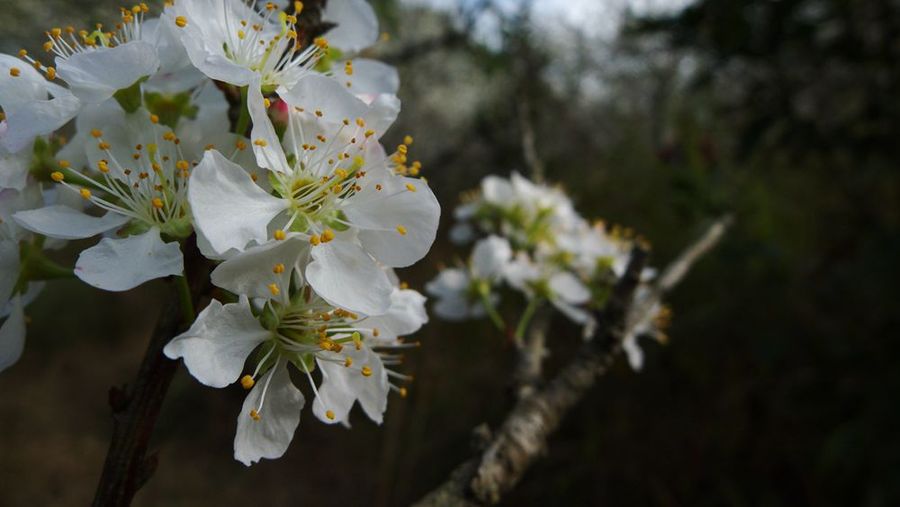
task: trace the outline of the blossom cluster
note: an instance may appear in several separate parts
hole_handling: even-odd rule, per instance
[[[636,238],[631,230],[608,226],[602,221],[590,222],[577,213],[571,200],[561,188],[533,182],[514,172],[507,178],[491,175],[484,178],[479,189],[464,194],[454,214],[457,222],[450,232],[451,241],[460,245],[473,244],[467,260],[454,267],[444,268],[425,288],[436,299],[434,310],[437,315],[448,320],[490,317],[499,328],[507,329],[501,310],[505,291],[517,294],[521,297],[511,306],[523,309],[515,334],[520,338],[538,307],[547,304],[578,325],[587,340],[593,335],[596,325],[595,313],[604,307],[616,282],[623,276]],[[637,342],[638,335],[649,335],[663,342],[669,313],[667,308],[657,305],[650,312],[651,317],[635,323],[633,332],[626,337],[623,345],[634,368],[640,369],[643,356]],[[637,299],[649,298],[650,292],[646,284],[654,278],[655,271],[648,267],[641,275],[642,285],[638,290]],[[517,304],[523,297],[527,304]]]
[[[391,369],[401,361],[396,351],[413,345],[402,340],[427,322],[424,296],[400,283],[393,270],[418,262],[430,249],[439,222],[440,206],[416,164],[407,164],[410,136],[391,153],[379,141],[399,113],[397,70],[361,55],[380,38],[375,13],[365,0],[330,0],[321,15],[329,30],[315,39],[303,34],[303,4],[223,0],[168,0],[158,17],[143,3],[122,9],[114,27],[50,28],[41,54],[0,55],[0,310],[0,371],[12,365],[22,353],[25,333],[24,309],[48,280],[67,273],[43,253],[70,240],[100,239],[80,253],[69,273],[102,290],[125,291],[156,278],[185,277],[185,249],[196,243],[203,256],[217,264],[209,277],[223,296],[209,304],[188,329],[165,347],[167,357],[183,359],[192,376],[207,386],[221,388],[236,382],[249,391],[238,418],[234,457],[245,464],[283,455],[293,436],[305,398],[290,376],[307,379],[314,398],[311,411],[323,422],[348,424],[350,409],[358,402],[368,417],[380,424],[390,390],[405,394],[405,376]]]

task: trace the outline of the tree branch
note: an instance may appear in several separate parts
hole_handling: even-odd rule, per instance
[[[645,264],[647,251],[640,247],[635,247],[625,274],[615,288],[606,309],[600,316],[597,334],[592,341],[583,345],[574,359],[544,388],[520,400],[506,418],[483,452],[457,467],[446,481],[415,504],[418,507],[466,507],[496,503],[516,485],[530,465],[539,457],[545,448],[547,439],[558,427],[565,416],[583,397],[599,378],[606,373],[622,349],[622,341],[633,328],[633,301],[640,274]],[[730,216],[716,221],[699,240],[689,246],[665,271],[654,288],[654,297],[659,298],[681,281],[692,265],[718,242],[731,222]],[[652,306],[642,305],[640,311],[651,311]]]
[[[189,315],[183,315],[187,310],[181,309],[178,298],[172,298],[164,308],[152,335],[135,380],[130,389],[126,386],[122,388],[112,387],[108,395],[113,417],[113,432],[104,466],[93,503],[93,507],[108,506],[128,506],[137,492],[154,473],[157,463],[156,454],[147,455],[148,446],[167,391],[179,363],[164,356],[162,351],[164,347],[179,331],[191,324]],[[185,242],[185,271],[193,277],[189,281],[192,294],[192,303],[195,308],[209,288],[209,272],[205,261],[192,243]]]

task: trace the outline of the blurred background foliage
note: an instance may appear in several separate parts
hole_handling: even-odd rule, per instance
[[[638,374],[621,361],[551,440],[550,451],[505,501],[506,505],[897,505],[900,501],[900,302],[894,265],[900,258],[900,152],[900,6],[894,0],[699,0],[684,6],[613,3],[571,15],[583,2],[504,0],[411,1],[377,0],[385,35],[373,54],[400,67],[404,111],[385,141],[395,145],[407,132],[416,136],[411,155],[421,160],[444,209],[442,233],[429,258],[400,275],[417,288],[459,255],[445,238],[458,193],[476,186],[484,174],[526,170],[521,141],[523,124],[533,127],[548,179],[564,185],[585,215],[632,227],[654,243],[654,263],[664,265],[714,217],[731,211],[738,221],[726,240],[670,297],[675,316],[667,347],[644,340],[649,360]],[[353,431],[323,426],[306,413],[287,456],[246,469],[231,459],[231,443],[242,391],[206,389],[180,372],[167,399],[158,430],[159,470],[137,499],[137,505],[405,505],[433,487],[467,454],[472,428],[481,421],[496,424],[508,407],[512,347],[485,322],[453,325],[434,321],[419,334],[424,346],[408,355],[407,370],[417,376],[408,399],[392,398],[384,427],[355,414]],[[48,290],[34,307],[24,360],[0,377],[0,487],[3,505],[85,505],[93,494],[111,429],[105,395],[110,386],[132,378],[166,290],[162,283],[150,284],[124,296],[105,294],[68,281]],[[0,0],[0,51],[39,48],[42,32],[51,26],[113,20],[115,4],[104,1]],[[576,333],[560,320],[551,327],[551,371],[577,349]]]

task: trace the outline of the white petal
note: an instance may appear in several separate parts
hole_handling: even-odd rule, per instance
[[[507,282],[513,287],[528,294],[531,290],[528,284],[541,278],[541,274],[540,270],[524,252],[519,252],[512,261],[507,264],[503,270],[503,275]]]
[[[367,182],[363,190],[348,199],[344,204],[343,210],[350,222],[360,229],[359,238],[364,248],[380,262],[390,267],[403,267],[411,265],[426,255],[434,241],[440,217],[440,206],[431,189],[421,180],[390,175],[385,178],[376,178]],[[397,231],[401,226],[405,235]]]
[[[280,457],[285,453],[292,439],[300,420],[300,413],[305,401],[302,393],[292,384],[285,361],[282,361],[259,379],[244,401],[238,421],[234,445],[234,458],[248,467],[262,458],[272,459]],[[259,420],[255,420],[249,415],[251,410],[259,410]],[[263,405],[260,410],[260,403],[265,386],[268,385]]]
[[[323,376],[323,384],[319,391],[320,397],[315,400],[313,406],[314,414],[322,421],[328,423],[345,421],[354,399],[359,401],[361,406],[368,417],[378,424],[382,423],[387,404],[389,385],[386,372],[379,356],[364,344],[358,351],[352,346],[345,347],[341,354],[328,354],[337,361],[317,361]],[[361,373],[362,367],[369,367],[372,375],[366,376]],[[346,357],[352,358],[352,367],[346,367],[343,362]],[[333,410],[335,416],[333,420],[327,417],[327,410]]]
[[[17,362],[21,356],[24,348],[26,330],[23,306],[19,297],[13,300],[13,309],[9,316],[0,328],[0,372]]]
[[[385,273],[370,256],[354,243],[340,238],[312,248],[311,253],[314,261],[307,266],[306,273],[308,282],[319,295],[333,305],[368,315],[376,315],[384,313],[390,307],[390,295],[393,289]]]
[[[57,69],[59,77],[67,82],[72,93],[81,100],[91,103],[99,103],[113,96],[118,90],[127,88],[143,77],[152,75],[159,68],[159,60],[153,45],[142,41],[133,41],[111,48],[101,48],[94,51],[77,53],[65,59],[57,58]]]
[[[627,357],[629,364],[635,372],[641,371],[644,359],[644,354],[638,342],[638,334],[634,333],[630,333],[623,341],[622,345]]]
[[[233,293],[245,295],[250,297],[272,299],[273,295],[269,285],[274,284],[280,289],[279,294],[288,298],[288,290],[294,266],[308,258],[309,242],[301,236],[293,236],[281,241],[271,241],[265,244],[249,248],[243,252],[235,255],[218,266],[211,274],[212,283]],[[285,268],[282,273],[276,274],[273,270],[277,264]]]
[[[233,248],[242,251],[252,240],[262,244],[267,240],[267,224],[286,207],[285,202],[268,194],[253,182],[246,172],[239,166],[229,161],[216,150],[209,150],[191,175],[188,195],[196,227],[200,229],[215,251],[222,254]]]
[[[349,374],[362,375],[357,371],[355,372],[339,363],[318,359],[317,363],[322,374],[322,384],[317,388],[318,394],[313,402],[312,409],[314,415],[321,421],[327,424],[341,423],[348,421],[349,413],[357,398],[349,381]],[[338,354],[328,354],[337,361],[343,360]],[[332,412],[332,417],[328,418],[328,411]]]
[[[514,197],[513,187],[509,181],[500,177],[491,175],[484,178],[481,185],[482,189],[482,195],[485,201],[502,206],[509,206]]]
[[[19,246],[17,241],[0,241],[0,308],[4,307],[11,296],[19,277],[20,269]]]
[[[582,337],[589,340],[595,333],[597,322],[592,313],[584,309],[572,305],[558,299],[550,299],[551,303],[562,313],[572,321],[582,326]]]
[[[348,90],[357,95],[369,95],[374,96],[383,94],[396,95],[399,89],[399,76],[395,67],[378,61],[364,58],[357,58],[352,60],[353,76],[344,76],[339,68],[337,73],[341,78],[345,77],[352,83]]]
[[[3,144],[10,152],[15,153],[31,145],[35,137],[51,133],[63,126],[77,114],[82,104],[75,96],[65,95],[48,100],[34,100],[18,102],[5,106],[4,110],[9,131],[3,137]]]
[[[426,292],[433,296],[442,297],[465,292],[469,286],[470,280],[465,271],[455,268],[448,268],[443,270],[432,280],[426,284]]]
[[[416,332],[429,320],[425,307],[426,298],[417,291],[406,289],[395,289],[391,295],[391,305],[386,314],[365,318],[360,325],[367,328],[377,328],[380,332],[379,337],[384,337],[385,332],[389,334],[391,339]]]
[[[471,263],[471,268],[473,277],[490,280],[499,276],[506,267],[512,256],[512,250],[508,241],[504,238],[492,235],[477,242],[472,252]]]
[[[252,121],[251,138],[253,150],[256,155],[258,165],[279,173],[286,173],[291,171],[279,138],[269,118],[258,78],[249,85],[247,101],[248,108]]]
[[[183,271],[183,259],[178,242],[164,243],[161,238],[159,230],[154,227],[145,233],[121,239],[104,238],[95,246],[81,252],[75,266],[74,272],[76,276],[86,283],[98,288],[111,291],[122,291],[129,290],[147,281],[171,275],[180,275]]]
[[[270,333],[262,327],[252,313],[247,298],[241,298],[239,302],[223,305],[214,299],[200,314],[189,330],[171,340],[164,348],[165,355],[172,359],[183,358],[186,366],[192,375],[203,384],[211,387],[222,388],[236,381],[241,373],[247,358],[255,348],[267,339]]]
[[[369,104],[354,95],[343,83],[319,74],[308,74],[288,89],[279,89],[279,95],[288,105],[308,111],[303,117],[309,116],[311,120],[317,123],[326,122],[339,127],[344,119],[354,120],[361,117],[364,121],[367,129],[373,130],[378,138],[390,127],[399,112],[399,99],[386,96]],[[322,112],[321,120],[309,115],[313,110]]]
[[[19,191],[25,187],[29,173],[29,167],[32,157],[32,147],[27,147],[18,153],[10,153],[0,145],[0,189],[4,189],[11,188]],[[6,128],[5,121],[0,127],[1,130]]]
[[[123,226],[130,218],[126,216],[110,212],[100,217],[88,215],[67,206],[59,205],[53,205],[42,208],[18,212],[14,215],[14,219],[21,227],[40,234],[59,239],[79,239],[88,238],[96,235]]]
[[[337,24],[337,26],[326,32],[325,36],[332,46],[344,52],[355,53],[373,45],[377,40],[379,34],[377,18],[373,9],[366,0],[339,0],[328,2],[322,16],[323,20]]]
[[[553,294],[554,294],[564,301],[571,304],[581,304],[587,302],[590,298],[590,291],[576,276],[568,272],[560,272],[551,276],[549,280],[549,287]]]
[[[177,28],[173,22],[165,23],[159,18],[142,20],[141,27],[141,39],[150,44],[156,49],[160,62],[160,68],[145,84],[146,89],[151,91],[174,94],[190,90],[206,79],[202,72],[193,67],[184,48],[179,39],[180,35],[176,32]]]

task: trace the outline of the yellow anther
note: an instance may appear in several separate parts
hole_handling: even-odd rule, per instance
[[[12,77],[16,77],[20,76],[21,72],[20,68],[15,67],[11,67],[9,71],[9,73]]]
[[[295,14],[298,15],[303,11],[304,5],[302,1],[296,1],[292,4],[294,5]]]
[[[97,128],[91,130],[91,136],[95,138],[99,138],[103,136],[103,132],[99,129],[95,129]]]
[[[61,37],[62,31],[60,28],[52,28],[50,31],[50,35],[54,38],[58,38]]]
[[[46,41],[42,46],[45,51],[48,52],[52,51],[54,45],[53,42],[49,41]]]
[[[90,190],[86,188],[82,188],[81,190],[80,188],[80,194],[82,198],[86,199],[90,199],[91,197],[91,192]]]
[[[366,130],[364,134],[367,139],[375,134],[374,130],[369,129],[371,130]]]
[[[177,169],[181,171],[186,171],[190,168],[190,164],[185,160],[180,160],[175,163]]]
[[[243,140],[237,140],[235,144],[235,146],[238,150],[242,151],[246,149],[247,145],[246,144]]]
[[[274,231],[273,235],[274,239],[278,240],[280,241],[285,239],[286,238],[286,234],[284,230],[279,229]]]
[[[153,207],[157,209],[161,209],[164,207],[164,203],[162,199],[158,197],[152,199],[151,203]]]
[[[207,144],[204,148],[205,151],[207,151],[215,149],[215,144],[209,143],[211,144]]]
[[[151,114],[150,117],[150,121],[155,124],[157,124],[159,123],[159,119],[158,115],[154,114]]]
[[[277,274],[281,274],[284,273],[285,269],[285,265],[281,263],[278,263],[274,265],[273,269],[273,273]]]
[[[407,183],[405,186],[406,189],[411,192],[415,192],[416,190],[416,189],[415,185],[411,183]]]
[[[70,162],[66,160],[59,160],[58,163],[59,167],[63,169],[66,169],[70,167]]]
[[[353,66],[352,61],[347,60],[349,61],[345,62],[345,66],[344,70],[346,75],[348,75],[348,76],[353,74]]]
[[[343,189],[342,185],[338,184],[336,184],[332,186],[332,192],[335,194],[339,194],[341,193]]]
[[[167,141],[173,141],[176,139],[176,135],[172,131],[168,131],[163,134],[163,139]]]
[[[250,417],[255,421],[259,421],[261,418],[259,414],[256,409],[251,409],[249,413]]]
[[[175,19],[175,24],[180,28],[184,28],[187,24],[187,19],[183,16],[177,16]]]
[[[321,237],[322,242],[325,243],[332,241],[335,237],[335,233],[330,229],[325,229],[322,234]]]
[[[405,290],[409,289],[409,284],[406,282],[402,282],[398,285],[401,290]]]
[[[320,142],[324,143],[328,140],[327,139],[324,135],[320,134],[317,134],[316,137]]]
[[[372,333],[374,337],[378,337],[380,333],[379,329],[377,328],[373,328],[372,331]]]
[[[403,143],[406,145],[412,145],[414,140],[412,136],[408,135],[407,134],[404,138]]]
[[[272,283],[267,286],[270,292],[273,296],[277,296],[280,294],[280,290],[277,285],[278,284]]]
[[[23,49],[20,49],[18,53],[18,56],[21,58],[25,57],[27,54],[27,50]]]
[[[334,420],[335,416],[334,412],[331,410],[327,410],[325,414],[326,414],[326,417],[330,420]]]
[[[353,362],[352,358],[348,356],[348,357],[345,358],[344,365],[345,367],[349,367],[352,366]]]
[[[313,43],[319,48],[323,50],[327,50],[329,46],[328,43],[327,39],[323,37],[318,37],[314,39]]]
[[[59,171],[55,171],[51,173],[51,178],[53,181],[58,183],[63,181],[64,179],[64,174]]]
[[[334,171],[335,176],[339,179],[342,180],[347,178],[348,174],[346,170],[339,168]]]
[[[401,235],[405,236],[407,233],[407,229],[402,225],[398,225],[396,228],[397,232]]]
[[[53,81],[56,77],[57,73],[55,68],[53,67],[47,67],[45,70],[47,78],[48,79]]]
[[[352,339],[354,343],[355,348],[357,351],[361,350],[362,346],[362,338],[359,332],[354,332],[351,336]]]
[[[361,370],[361,374],[366,377],[368,377],[372,375],[372,371],[370,367],[368,366],[363,366]]]
[[[365,121],[361,118],[357,118],[355,121],[358,127],[364,128],[366,124],[365,125]]]
[[[404,144],[400,144],[402,145],[398,145],[397,150],[400,153],[405,155],[408,151],[408,147]]]
[[[267,142],[265,139],[261,139],[261,138],[253,141],[253,144],[257,146],[264,147],[266,147],[268,143]]]
[[[309,241],[313,246],[318,246],[321,242],[321,238],[317,235],[314,235],[310,236]]]
[[[401,387],[400,389],[399,387],[399,393],[402,398],[406,398],[408,396],[408,392],[406,388],[405,387]]]
[[[270,99],[266,98],[264,98],[264,105],[266,109],[270,108],[271,107],[271,103]]]
[[[237,33],[239,39],[242,40],[246,37],[246,34],[244,30],[238,30]]]
[[[318,117],[320,118],[324,116],[323,112],[320,110],[315,110],[314,114]]]

